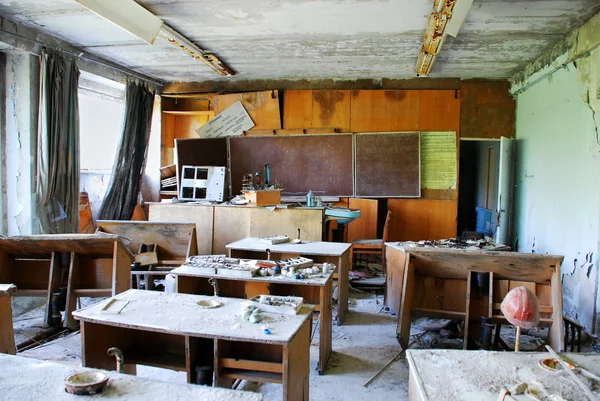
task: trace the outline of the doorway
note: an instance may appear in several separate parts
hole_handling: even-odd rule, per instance
[[[465,231],[475,231],[493,237],[496,232],[498,219],[498,206],[500,174],[500,159],[501,151],[500,140],[460,140],[459,180],[460,184],[459,188],[457,230],[459,236]]]

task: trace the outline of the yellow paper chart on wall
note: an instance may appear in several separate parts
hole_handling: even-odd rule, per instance
[[[420,137],[421,142],[420,146],[421,158],[421,187],[425,189],[456,189],[457,179],[457,163],[456,158],[457,154],[456,141],[456,132],[451,131],[449,132],[421,132]]]

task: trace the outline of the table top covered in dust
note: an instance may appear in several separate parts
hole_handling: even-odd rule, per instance
[[[107,300],[73,312],[74,317],[82,321],[107,325],[195,337],[214,338],[287,345],[306,320],[311,317],[313,306],[304,306],[297,315],[284,315],[269,313],[263,313],[263,321],[258,324],[251,323],[242,316],[247,300],[230,298],[136,290],[129,290]],[[203,300],[215,300],[223,304],[214,308],[203,308],[197,303]],[[117,308],[106,307],[114,300],[125,307],[117,314]],[[264,334],[264,328],[269,328],[271,334]]]

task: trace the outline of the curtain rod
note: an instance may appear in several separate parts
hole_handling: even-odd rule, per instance
[[[110,64],[108,62],[99,60],[92,56],[84,56],[85,52],[79,48],[79,53],[77,53],[73,50],[65,49],[37,41],[26,36],[21,35],[17,33],[7,31],[0,27],[1,32],[8,35],[31,42],[34,46],[45,47],[72,55],[77,59],[79,59],[97,64],[119,72],[127,76],[143,80],[147,82],[162,87],[164,83],[122,67]],[[25,51],[36,56],[41,56],[41,51],[34,48],[30,49],[24,49],[17,46],[12,46],[19,50]]]

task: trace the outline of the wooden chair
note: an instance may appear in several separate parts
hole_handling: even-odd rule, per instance
[[[352,270],[355,257],[359,255],[380,255],[382,262],[382,270],[385,274],[386,270],[385,243],[388,239],[389,224],[391,217],[391,211],[388,210],[385,222],[382,239],[361,239],[353,241],[350,254],[350,270]]]

